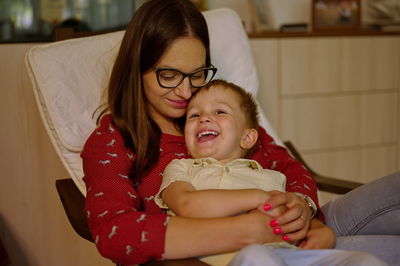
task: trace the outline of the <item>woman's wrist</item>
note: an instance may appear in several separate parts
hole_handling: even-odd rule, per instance
[[[316,214],[318,210],[316,205],[314,201],[307,195],[305,195],[301,193],[296,192],[295,194],[301,198],[305,203],[308,208],[311,212],[310,220],[313,219]]]

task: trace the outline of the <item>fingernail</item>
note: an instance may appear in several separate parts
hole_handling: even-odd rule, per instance
[[[282,233],[282,229],[279,227],[277,227],[273,229],[274,234],[281,234]]]
[[[265,211],[267,211],[271,209],[272,208],[271,204],[265,204],[263,207]]]
[[[289,237],[287,235],[283,235],[282,238],[282,240],[287,241],[289,240]]]
[[[270,226],[273,227],[277,226],[278,224],[279,226],[279,222],[275,219],[272,219],[270,222]]]

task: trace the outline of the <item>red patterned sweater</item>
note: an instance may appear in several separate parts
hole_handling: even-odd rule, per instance
[[[90,230],[98,250],[103,256],[123,264],[139,264],[152,259],[160,260],[163,256],[166,227],[168,222],[168,216],[155,204],[153,199],[161,184],[163,170],[169,162],[176,158],[189,158],[183,137],[163,134],[160,141],[160,158],[158,163],[144,179],[140,184],[133,184],[128,178],[128,173],[135,158],[135,154],[124,146],[122,137],[112,123],[110,115],[106,115],[101,119],[99,127],[90,135],[81,154],[83,160],[84,180],[87,189],[86,204],[86,212]],[[263,168],[276,170],[282,172],[287,178],[287,191],[298,192],[308,195],[317,203],[316,185],[309,172],[288,154],[285,148],[276,145],[271,137],[267,135],[264,129],[260,129],[257,147],[250,157],[259,162]]]

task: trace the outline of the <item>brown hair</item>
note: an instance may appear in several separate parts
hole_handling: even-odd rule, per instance
[[[233,83],[220,79],[216,79],[199,89],[193,94],[192,99],[200,92],[204,90],[208,90],[212,87],[216,86],[220,86],[226,89],[228,89],[234,92],[239,96],[240,100],[240,106],[245,116],[246,123],[249,128],[253,128],[258,130],[259,126],[259,115],[257,109],[257,105],[252,95],[239,86]]]
[[[108,107],[115,125],[123,136],[126,146],[136,153],[136,159],[130,172],[130,178],[140,182],[144,172],[150,168],[159,160],[159,143],[161,131],[157,124],[151,118],[148,111],[148,103],[142,86],[142,75],[156,64],[171,43],[179,37],[188,36],[197,37],[203,44],[206,49],[205,66],[210,65],[210,58],[208,28],[205,19],[199,10],[188,0],[148,0],[136,12],[128,26],[112,71],[108,91]]]

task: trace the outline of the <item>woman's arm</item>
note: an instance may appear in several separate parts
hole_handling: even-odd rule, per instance
[[[184,181],[175,181],[163,190],[161,197],[168,207],[178,216],[191,217],[203,217],[205,218],[230,216],[249,211],[250,210],[255,209],[266,202],[269,197],[269,193],[258,189],[225,190],[220,189],[206,190],[195,190],[192,185]]]
[[[165,236],[168,216],[160,212],[145,212],[140,209],[142,202],[139,194],[128,177],[135,155],[126,149],[121,136],[111,123],[109,116],[105,116],[101,121],[100,125],[91,135],[87,141],[81,154],[83,160],[84,180],[87,192],[85,204],[85,211],[87,216],[89,228],[95,243],[101,255],[116,262],[127,265],[140,264],[152,259],[161,259],[164,252]]]
[[[250,211],[250,213],[231,217],[206,219],[177,217],[171,217],[167,230],[165,245],[165,259],[171,259],[184,258],[196,256],[207,255],[229,252],[238,250],[250,244],[261,244],[269,242],[277,242],[282,241],[281,236],[273,234],[272,229],[269,225],[270,217],[257,210]]]

